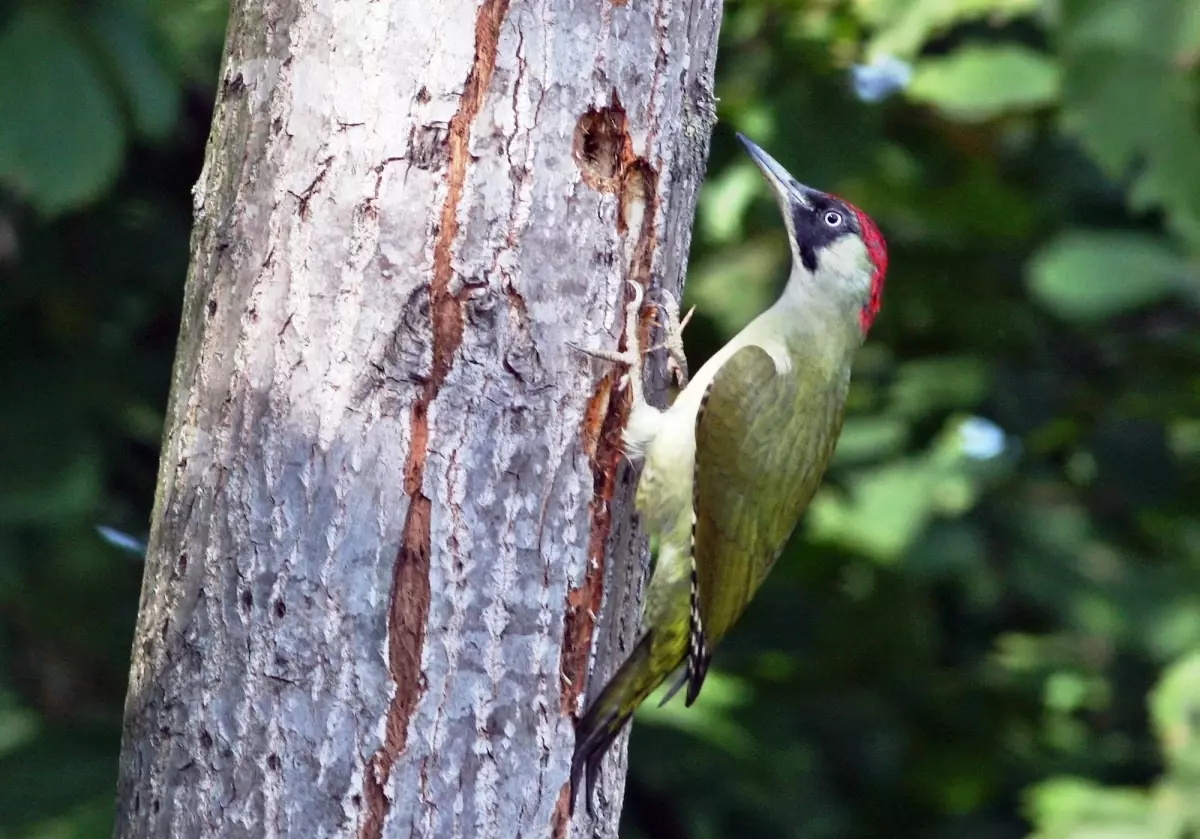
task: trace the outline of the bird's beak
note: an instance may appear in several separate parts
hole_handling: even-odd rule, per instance
[[[789,204],[798,204],[808,209],[813,207],[813,196],[820,195],[818,191],[797,182],[790,173],[763,149],[739,132],[735,135],[745,147],[750,156],[767,180],[778,198],[785,206]]]

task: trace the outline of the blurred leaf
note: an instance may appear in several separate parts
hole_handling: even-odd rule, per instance
[[[1103,691],[1099,689],[1095,679],[1090,679],[1079,673],[1067,671],[1059,671],[1050,675],[1044,685],[1044,704],[1049,708],[1059,712],[1071,713],[1096,704],[1097,694],[1102,695]]]
[[[1200,52],[1200,3],[1191,2],[1183,4],[1181,11],[1184,18],[1183,23],[1179,28],[1179,38],[1176,55],[1176,64],[1185,66],[1190,63],[1194,66]]]
[[[1029,266],[1028,281],[1032,295],[1046,307],[1066,318],[1086,322],[1099,320],[1139,308],[1163,299],[1179,287],[1185,266],[1164,242],[1148,236],[1121,232],[1073,231],[1061,235],[1046,245],[1033,257]]]
[[[35,714],[29,710],[18,707],[12,697],[0,691],[0,758],[31,741],[38,734],[39,722]],[[4,823],[0,820],[0,831]]]
[[[93,199],[112,182],[120,168],[124,139],[117,103],[67,26],[63,25],[50,8],[28,3],[14,16],[0,36],[0,124],[0,177],[11,181],[45,212],[57,212]]]
[[[1167,602],[1162,604],[1146,622],[1144,629],[1149,649],[1159,658],[1166,659],[1177,657],[1185,651],[1200,646],[1200,599],[1190,596],[1185,592],[1181,592],[1177,602]]]
[[[848,479],[850,497],[846,498],[827,490],[819,491],[807,515],[808,526],[815,539],[834,541],[869,555],[882,562],[895,562],[917,538],[935,515],[960,515],[974,503],[978,487],[966,464],[967,459],[960,432],[962,420],[954,417],[921,456],[892,461],[878,467],[851,472]]]
[[[1157,839],[1161,836],[1153,830],[1153,817],[1146,794],[1138,790],[1106,788],[1087,780],[1063,777],[1045,781],[1033,789],[1026,797],[1026,812],[1037,827],[1030,839]]]
[[[1185,771],[1194,776],[1200,769],[1200,652],[1194,652],[1173,664],[1151,694],[1150,699],[1151,716],[1163,750],[1172,768]]]
[[[783,230],[773,236],[722,249],[722,253],[697,261],[690,274],[685,293],[685,303],[693,303],[715,320],[723,334],[732,334],[741,329],[769,305],[779,282],[785,278],[789,255]]]
[[[907,58],[912,58],[931,37],[960,22],[985,17],[994,22],[999,22],[1012,17],[1036,11],[1040,5],[1039,0],[855,0],[854,5],[864,21],[876,28],[877,32],[868,44],[868,57],[891,55]]]
[[[1168,773],[1153,789],[1152,794],[1128,788],[1108,787],[1080,778],[1059,777],[1042,782],[1026,794],[1026,811],[1037,828],[1031,839],[1089,839],[1093,837],[1135,837],[1139,839],[1170,839],[1192,835],[1200,825],[1200,810],[1196,782],[1200,768],[1200,654],[1192,653],[1172,665],[1150,696],[1151,715],[1168,759]],[[1048,695],[1048,704],[1067,710],[1080,704],[1086,692],[1082,681],[1061,679],[1048,683],[1059,696]]]
[[[919,61],[906,95],[914,101],[931,105],[950,118],[966,122],[990,120],[1011,111],[1032,109],[1053,104],[1059,98],[1060,84],[1058,68],[1049,58],[1028,48],[1014,45],[1002,46],[975,45],[959,48],[946,57],[930,58]]]
[[[1136,178],[1129,200],[1135,208],[1146,209],[1164,204],[1172,213],[1171,224],[1195,244],[1200,244],[1200,138],[1195,115],[1200,96],[1200,83],[1187,69],[1194,47],[1196,16],[1194,0],[1166,0],[1145,6],[1114,2],[1075,3],[1063,31],[1064,104],[1061,116],[1064,132],[1076,137],[1113,178]],[[1130,171],[1138,163],[1140,173]],[[1179,48],[1185,51],[1181,64]]]
[[[881,417],[851,417],[844,422],[841,436],[839,437],[834,457],[834,464],[843,465],[874,460],[893,454],[901,450],[906,440],[908,432],[907,424],[895,417],[883,416]]]
[[[1167,0],[1147,6],[1135,3],[1089,0],[1064,3],[1064,14],[1061,24],[1061,43],[1071,52],[1092,48],[1115,48],[1123,52],[1140,52],[1151,56],[1164,46],[1170,49],[1181,30],[1180,26],[1187,14],[1186,9],[1193,5],[1189,0]]]
[[[924,528],[933,512],[932,485],[935,478],[927,464],[918,461],[887,465],[871,471],[858,473],[852,479],[851,498],[844,501],[827,492],[819,492],[813,501],[807,517],[809,528],[815,538],[838,542],[887,562],[895,561]]]
[[[146,21],[126,8],[105,5],[95,8],[90,18],[89,31],[114,69],[131,107],[134,124],[138,132],[151,138],[161,138],[175,125],[178,118],[179,91],[171,76],[152,50],[152,36]]]
[[[699,200],[698,215],[702,222],[702,233],[714,242],[729,242],[742,233],[742,223],[745,212],[764,184],[763,177],[751,163],[731,167],[724,173],[708,180],[702,188]]]
[[[974,407],[988,391],[988,369],[981,359],[972,357],[943,357],[909,361],[901,366],[889,393],[892,410],[903,416],[917,417],[949,409],[968,409]]]

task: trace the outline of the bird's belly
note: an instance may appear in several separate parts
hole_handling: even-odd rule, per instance
[[[637,507],[647,531],[672,540],[684,537],[690,532],[692,503],[695,441],[689,425],[684,433],[660,433],[647,449],[644,465],[637,491]]]

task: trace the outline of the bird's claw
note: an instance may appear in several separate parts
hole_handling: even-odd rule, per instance
[[[676,360],[675,356],[669,354],[666,363],[667,373],[676,384],[679,389],[686,387],[688,379],[688,374],[686,369]]]
[[[635,400],[642,398],[642,355],[638,338],[638,329],[641,305],[644,299],[644,290],[640,283],[628,281],[633,290],[634,298],[625,305],[625,334],[626,348],[624,352],[585,348],[569,342],[567,344],[577,351],[595,358],[628,366],[628,372],[619,379],[618,391],[631,386]]]
[[[666,330],[667,334],[663,341],[650,350],[665,349],[667,352],[667,370],[680,389],[686,388],[689,379],[688,366],[681,335],[695,313],[694,305],[681,320],[679,313],[679,304],[671,293],[665,290],[660,291],[663,302],[659,307],[665,312],[667,321]]]
[[[585,348],[569,342],[569,346],[579,352],[598,359],[626,365],[629,371],[619,379],[617,389],[621,391],[632,384],[636,398],[641,396],[642,353],[638,338],[639,317],[645,289],[638,283],[629,280],[634,296],[625,306],[625,332],[626,350],[622,352],[617,351]],[[667,371],[680,389],[685,388],[689,380],[688,366],[681,335],[695,312],[694,305],[682,319],[679,314],[679,304],[670,292],[661,289],[662,303],[655,304],[656,310],[661,309],[666,315],[666,336],[662,342],[650,348],[647,352],[663,349],[667,352]]]
[[[578,352],[599,359],[632,366],[640,359],[637,350],[637,333],[635,328],[630,329],[631,323],[636,327],[637,318],[644,295],[641,285],[633,282],[628,283],[634,290],[634,299],[626,305],[626,337],[627,349],[623,352],[600,349],[590,349],[568,341],[567,345]]]

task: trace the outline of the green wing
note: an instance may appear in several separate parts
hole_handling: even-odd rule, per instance
[[[747,346],[736,353],[717,371],[697,415],[695,460],[691,630],[689,640],[687,705],[693,702],[703,682],[711,653],[709,643],[719,641],[740,615],[774,563],[819,484],[841,428],[846,382],[831,382],[816,370],[791,370],[780,376],[771,357],[761,347]]]

